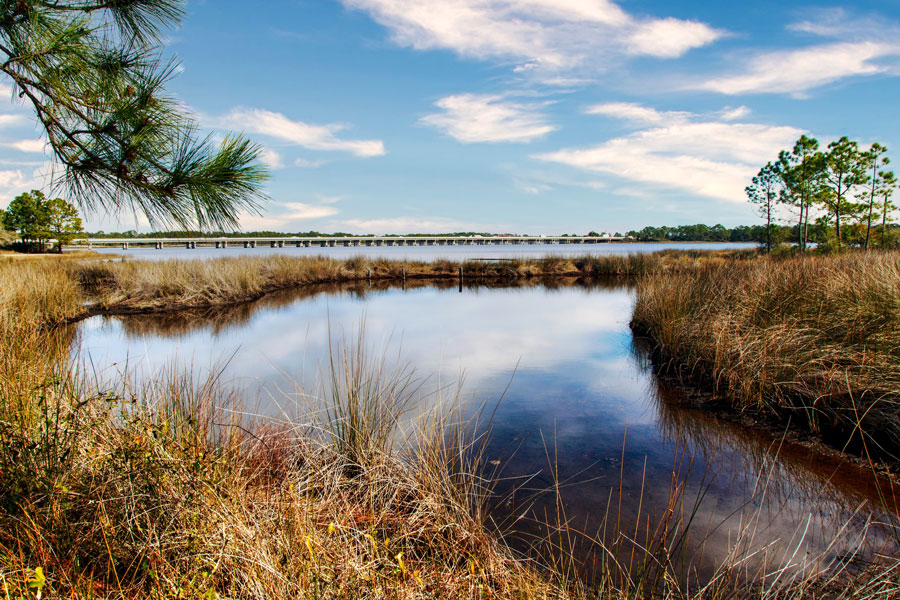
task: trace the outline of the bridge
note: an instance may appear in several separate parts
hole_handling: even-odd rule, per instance
[[[224,248],[233,247],[253,248],[262,247],[280,248],[294,246],[298,248],[319,247],[382,247],[405,246],[459,246],[562,244],[593,244],[626,241],[626,237],[608,236],[394,236],[348,236],[330,237],[206,237],[184,238],[86,238],[73,240],[72,244],[92,248],[119,248],[125,250],[132,248],[155,248],[178,247],[189,249],[204,247]]]

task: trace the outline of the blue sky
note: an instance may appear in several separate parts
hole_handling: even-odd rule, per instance
[[[805,132],[827,142],[845,134],[867,145],[875,141],[900,149],[896,107],[900,90],[900,0],[800,3],[749,0],[741,3],[583,0],[273,0],[256,2],[190,1],[185,24],[171,35],[166,48],[180,58],[183,70],[170,88],[212,132],[241,131],[262,145],[272,172],[264,214],[243,217],[243,229],[346,231],[359,233],[430,232],[469,230],[542,234],[629,230],[651,224],[720,223],[730,226],[759,221],[742,192],[756,170]],[[23,105],[0,105],[0,207],[31,186],[47,189],[48,164],[33,120]],[[87,229],[147,229],[140,214],[87,215]]]

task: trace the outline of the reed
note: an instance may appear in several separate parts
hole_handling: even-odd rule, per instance
[[[640,280],[632,323],[636,332],[651,337],[658,364],[666,371],[706,386],[740,410],[752,410],[812,431],[839,447],[894,461],[900,448],[900,254],[886,252],[739,261],[649,275]]]
[[[664,270],[678,270],[713,261],[721,262],[743,254],[732,251],[702,253],[665,251],[660,253],[597,256],[528,258],[492,261],[467,260],[460,262],[441,260],[431,262],[370,259],[362,256],[341,260],[319,257],[297,257],[281,256],[225,258],[209,260],[140,261],[14,260],[0,261],[0,273],[5,284],[3,294],[4,318],[15,318],[19,307],[24,307],[23,317],[55,322],[83,317],[92,312],[155,312],[228,305],[249,302],[274,291],[320,284],[457,279],[461,267],[465,282],[507,282],[550,277],[584,278],[633,277]]]

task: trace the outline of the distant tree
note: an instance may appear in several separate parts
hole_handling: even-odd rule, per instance
[[[76,207],[61,198],[56,198],[45,201],[44,210],[48,237],[55,238],[57,242],[56,250],[61,253],[63,245],[69,243],[75,235],[83,231],[81,222]]]
[[[870,236],[873,213],[876,194],[880,186],[878,171],[879,167],[883,167],[890,163],[889,158],[883,156],[887,151],[886,147],[878,143],[874,143],[867,152],[863,153],[863,161],[867,171],[870,167],[872,172],[868,175],[867,188],[865,195],[868,195],[868,204],[866,228],[864,247],[867,252],[869,248]]]
[[[20,238],[24,246],[28,249],[42,249],[47,237],[47,221],[43,208],[46,198],[40,190],[33,190],[22,194],[13,199],[3,214],[3,225],[5,229],[18,232]]]
[[[4,228],[18,232],[24,246],[28,249],[42,250],[50,238],[57,239],[57,250],[61,252],[62,245],[70,240],[73,236],[81,231],[81,220],[75,207],[61,198],[47,199],[41,190],[34,190],[16,196],[1,217]]]
[[[818,140],[803,135],[797,141],[791,151],[781,151],[777,165],[777,172],[781,178],[782,184],[779,196],[779,201],[785,204],[795,206],[799,209],[799,225],[797,229],[797,244],[801,251],[805,250],[807,240],[809,224],[809,212],[819,190],[823,166],[823,154],[818,151],[819,145]]]
[[[783,178],[779,168],[776,164],[769,162],[753,177],[751,185],[744,189],[750,202],[757,205],[761,214],[766,220],[766,251],[770,253],[772,246],[772,226],[774,205],[778,197]]]
[[[152,224],[175,224],[182,226],[237,228],[240,210],[256,208],[264,197],[261,187],[267,173],[258,162],[259,147],[240,137],[229,135],[217,146],[211,136],[197,140],[197,125],[164,88],[177,70],[177,64],[161,57],[164,30],[177,25],[184,15],[185,0],[4,0],[0,5],[0,70],[12,82],[14,95],[32,107],[54,157],[61,166],[57,182],[83,209],[134,210],[143,213]]]
[[[888,215],[897,208],[890,200],[895,189],[897,189],[898,181],[895,175],[892,171],[883,171],[879,173],[879,183],[878,194],[883,198],[881,236],[881,246],[885,248],[885,234],[887,229]]]
[[[825,193],[820,196],[820,200],[834,216],[835,235],[838,246],[842,244],[841,221],[842,217],[852,213],[859,208],[848,200],[848,195],[855,186],[864,182],[866,165],[864,155],[859,150],[857,142],[850,140],[845,136],[829,144],[828,149],[824,156],[823,183]]]

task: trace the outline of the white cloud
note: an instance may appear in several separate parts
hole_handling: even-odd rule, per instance
[[[444,97],[434,104],[444,111],[422,117],[421,122],[439,129],[462,143],[487,142],[528,142],[554,131],[555,127],[546,123],[543,116],[537,110],[543,105],[523,104],[503,100],[503,96],[491,95],[462,94]]]
[[[900,44],[874,41],[860,41],[822,44],[797,50],[769,52],[758,55],[751,59],[740,74],[715,77],[692,87],[731,95],[747,93],[786,93],[799,95],[811,89],[849,77],[871,75],[888,72],[889,67],[876,61],[880,59],[900,57]]]
[[[742,106],[731,108],[724,108],[719,114],[720,118],[725,121],[732,121],[739,120],[749,115],[751,111],[748,107],[742,105]]]
[[[520,190],[528,194],[537,195],[552,190],[551,186],[542,183],[530,182],[516,181],[515,184]]]
[[[283,205],[288,208],[288,212],[278,216],[287,221],[317,219],[332,216],[340,213],[337,208],[330,206],[314,205],[297,202],[288,202]]]
[[[711,28],[705,24],[695,21],[686,21],[673,18],[665,18],[639,24],[627,40],[628,51],[633,54],[644,54],[664,58],[674,58],[682,55],[692,49],[712,43],[722,36],[721,32]]]
[[[44,153],[46,148],[46,143],[40,139],[25,139],[5,144],[7,146],[26,153]]]
[[[347,128],[347,125],[335,123],[324,125],[315,125],[292,120],[280,113],[259,109],[236,109],[221,120],[222,126],[268,136],[287,141],[311,150],[348,152],[360,157],[377,157],[385,154],[383,142],[379,140],[348,140],[338,138],[336,134]]]
[[[659,124],[667,121],[671,122],[676,120],[683,121],[690,117],[690,113],[669,111],[664,112],[635,103],[616,102],[588,106],[584,111],[585,114],[594,115],[602,115],[621,119],[640,124]]]
[[[457,231],[480,231],[482,226],[465,223],[439,217],[396,217],[392,218],[362,219],[349,219],[339,222],[339,228],[362,233],[388,234],[395,233],[399,234],[408,233],[443,233]]]
[[[652,123],[652,127],[587,148],[570,148],[535,156],[538,160],[560,163],[588,171],[612,174],[635,182],[653,185],[665,189],[685,191],[698,195],[727,201],[744,202],[743,189],[760,165],[774,158],[780,150],[790,145],[803,132],[793,127],[738,123],[687,118],[685,113],[658,113],[671,116]]]
[[[41,163],[41,166],[33,171],[30,175],[20,169],[10,169],[0,170],[0,208],[5,208],[14,197],[24,192],[34,189],[45,189],[49,179],[49,163]]]
[[[467,58],[513,60],[529,70],[548,72],[577,68],[603,70],[618,56],[643,54],[660,57],[676,57],[691,49],[711,43],[722,36],[722,32],[702,23],[671,18],[651,19],[634,17],[610,0],[343,0],[345,5],[368,12],[376,21],[389,29],[396,43],[421,50],[449,49]]]
[[[280,169],[284,167],[284,164],[281,155],[275,150],[264,148],[260,153],[260,160],[272,170]]]
[[[333,198],[326,198],[322,204],[311,204],[299,202],[286,202],[278,205],[286,210],[277,214],[258,215],[246,213],[240,216],[240,225],[243,230],[277,230],[284,231],[303,226],[303,222],[333,216],[340,212],[336,207],[324,205],[338,201]]]
[[[20,124],[26,121],[26,119],[23,115],[15,114],[0,114],[0,128]]]
[[[0,170],[0,188],[6,188],[20,185],[24,182],[28,181],[28,179],[21,170]]]
[[[294,161],[294,165],[301,168],[308,168],[310,169],[317,168],[327,163],[326,161],[320,160],[310,160],[302,158],[298,158]]]

